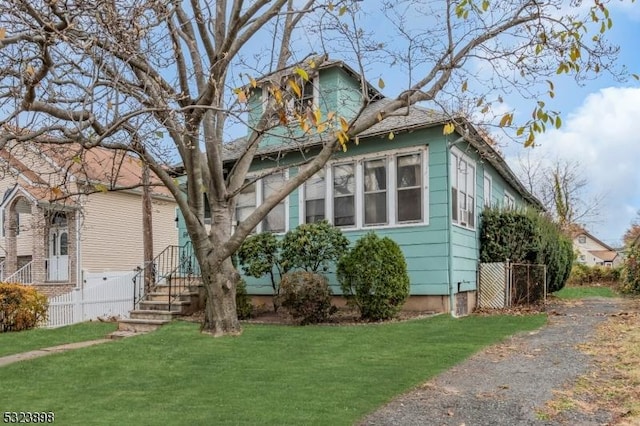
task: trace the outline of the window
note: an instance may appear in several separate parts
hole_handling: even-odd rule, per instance
[[[326,189],[325,174],[325,170],[321,170],[304,183],[304,194],[305,202],[304,207],[305,223],[313,223],[321,221],[325,219],[325,195]]]
[[[290,114],[297,113],[303,115],[309,107],[313,111],[314,99],[314,86],[312,82],[304,82],[301,91],[303,95],[299,98],[294,95],[293,103],[292,108],[288,111]]]
[[[377,159],[364,162],[364,177],[363,181],[364,187],[364,225],[378,225],[387,223],[387,165],[386,158],[381,159]]]
[[[313,109],[313,105],[318,105],[318,92],[314,78],[310,81],[300,83],[301,93],[302,97],[298,97],[293,93],[290,98],[286,98],[282,100],[283,104],[279,107],[275,105],[276,102],[272,87],[264,86],[262,90],[262,112],[264,113],[270,106],[275,107],[269,118],[269,124],[273,125],[284,124],[293,120],[296,114],[303,115],[307,112],[307,108]],[[284,103],[284,108],[281,107]]]
[[[580,255],[580,262],[585,263],[586,261],[586,255]]]
[[[241,222],[245,220],[253,211],[256,207],[256,184],[255,182],[242,189],[242,191],[238,194],[236,202],[236,222]]]
[[[492,181],[491,177],[487,174],[485,172],[483,182],[483,196],[484,206],[487,207],[491,207],[492,205]]]
[[[506,191],[505,190],[504,199],[504,208],[509,209],[514,209],[515,207],[515,197]]]
[[[579,243],[581,244],[585,244],[586,242],[586,236],[584,235],[580,235],[578,238]]]
[[[285,232],[286,228],[285,220],[286,210],[285,201],[284,199],[274,207],[266,216],[262,223],[262,231],[273,232]],[[285,180],[285,175],[284,170],[264,177],[262,180],[262,200],[264,200],[281,188]]]
[[[469,158],[458,152],[451,153],[452,207],[452,216],[453,222],[465,227],[474,228],[475,224],[475,166]]]
[[[397,218],[397,223],[408,222],[423,220],[422,210],[423,206],[422,197],[422,168],[421,153],[417,153],[406,155],[398,156],[396,160]]]
[[[345,163],[347,164],[336,165],[332,167],[333,175],[333,224],[336,226],[355,226],[355,190],[356,186],[355,181],[355,163]]]
[[[414,148],[390,152],[383,156],[379,153],[353,159],[348,162],[337,162],[313,176],[304,184],[299,203],[302,222],[312,223],[326,218],[336,226],[357,228],[424,223],[428,221],[427,164],[427,148]]]

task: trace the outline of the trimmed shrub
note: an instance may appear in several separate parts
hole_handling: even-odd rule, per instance
[[[279,299],[281,306],[301,325],[313,324],[322,322],[327,320],[337,309],[331,305],[331,291],[327,279],[319,274],[305,271],[298,271],[285,274],[282,279],[280,287],[281,289]]]
[[[337,262],[346,252],[349,246],[349,242],[340,229],[333,226],[325,220],[310,224],[303,224],[292,230],[286,233],[282,241],[282,248],[281,257],[289,270],[294,269],[301,269],[311,272],[317,272],[321,269],[327,271],[330,263]]]
[[[618,282],[621,277],[621,269],[617,267],[591,266],[586,265],[582,263],[574,263],[567,283],[573,286],[577,286],[595,284],[613,284]]]
[[[621,277],[622,284],[620,289],[622,293],[635,294],[640,294],[640,246],[634,245],[630,247],[622,268]]]
[[[34,287],[18,284],[0,283],[0,332],[19,331],[31,329],[46,321],[48,305],[48,300],[45,295],[37,291]]]
[[[253,311],[253,306],[250,299],[246,289],[246,284],[244,280],[240,279],[237,285],[236,290],[236,307],[238,319],[247,319],[252,317]]]
[[[547,284],[549,293],[560,290],[565,284],[570,274],[573,261],[575,256],[571,240],[563,234],[558,226],[548,217],[534,210],[504,210],[496,208],[483,210],[480,237],[480,262],[503,262],[508,259],[512,262],[542,264],[547,265]]]
[[[389,319],[394,317],[399,311],[409,295],[410,283],[405,259],[401,249],[395,242],[387,237],[379,238],[375,233],[370,232],[360,239],[352,250],[340,260],[337,273],[341,288],[350,305],[355,306],[359,311],[362,319],[373,321]]]
[[[265,275],[269,275],[272,287],[274,299],[273,307],[276,312],[278,308],[277,299],[280,289],[280,277],[289,270],[282,261],[282,257],[280,254],[280,244],[274,234],[269,232],[264,232],[259,234],[248,237],[243,243],[237,253],[237,262],[241,267],[245,275],[260,278]],[[277,272],[278,278],[276,279],[274,268]]]

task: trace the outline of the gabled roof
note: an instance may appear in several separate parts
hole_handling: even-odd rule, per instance
[[[358,138],[373,138],[377,136],[387,137],[392,131],[396,134],[440,126],[453,120],[459,123],[458,129],[460,134],[466,134],[464,139],[476,149],[483,160],[488,161],[505,180],[514,188],[530,203],[543,210],[544,206],[534,195],[529,192],[519,180],[500,154],[495,150],[482,134],[477,131],[467,119],[460,117],[453,118],[439,112],[416,105],[411,106],[400,110],[360,134]],[[285,144],[260,146],[256,152],[256,156],[265,156],[276,153],[289,152],[321,146],[324,141],[317,135],[313,135]],[[239,138],[223,146],[223,161],[231,162],[240,157],[245,150],[248,142],[246,138]],[[363,116],[377,114],[380,109],[393,101],[389,99],[382,99],[366,106],[362,114]],[[366,143],[362,139],[359,143]]]
[[[612,247],[605,243],[600,240],[580,226],[574,226],[571,232],[571,235],[573,239],[575,239],[581,235],[584,235],[588,237],[597,243],[601,246],[608,251],[615,251]]]
[[[603,261],[607,261],[611,262],[616,258],[618,254],[616,251],[612,250],[591,250],[593,251],[589,251],[589,253]]]
[[[89,149],[83,149],[79,144],[51,144],[40,142],[20,142],[20,150],[13,146],[8,146],[0,151],[0,158],[8,165],[29,181],[19,183],[21,187],[37,200],[42,201],[50,201],[70,195],[67,186],[71,182],[93,185],[103,185],[108,189],[119,189],[136,188],[142,184],[142,166],[139,160],[125,151],[96,147]],[[48,181],[40,175],[45,171],[37,169],[37,164],[30,166],[20,157],[28,154],[41,160],[42,165],[46,164],[48,169],[56,171],[46,173],[55,174],[55,178]],[[152,186],[152,193],[157,196],[167,197],[171,195],[156,176],[151,173],[151,182],[157,186]]]

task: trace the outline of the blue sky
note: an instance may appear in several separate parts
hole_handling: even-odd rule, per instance
[[[528,153],[539,161],[552,161],[557,158],[578,162],[584,179],[588,181],[588,187],[584,194],[585,198],[603,196],[600,214],[595,220],[585,224],[588,230],[603,241],[615,246],[621,243],[622,236],[640,209],[640,83],[632,78],[620,83],[607,75],[579,87],[570,80],[557,85],[558,108],[563,114],[563,125],[561,129],[549,131],[539,137],[537,141],[540,145]],[[609,37],[620,46],[620,64],[626,65],[631,73],[640,74],[640,4],[615,1],[609,5],[614,24]],[[502,150],[513,168],[517,168],[517,156],[527,155],[526,149],[511,143]],[[513,104],[516,111],[519,105]]]
[[[555,89],[556,95],[553,101],[545,100],[550,108],[562,113],[563,125],[559,130],[551,130],[537,137],[537,147],[532,149],[513,142],[505,143],[501,149],[511,167],[517,172],[519,165],[518,157],[530,155],[533,161],[552,162],[558,159],[578,162],[580,175],[588,182],[582,195],[584,199],[603,197],[598,216],[584,224],[589,231],[603,241],[617,247],[621,242],[623,233],[630,225],[640,207],[640,83],[632,78],[620,82],[608,74],[603,74],[598,78],[579,85],[571,78],[556,79]],[[615,0],[608,4],[614,24],[608,35],[609,39],[620,47],[619,66],[627,66],[629,73],[640,74],[640,3]],[[531,114],[532,102],[512,96],[505,97],[506,103],[501,107],[505,112],[511,110],[518,114]],[[393,95],[394,76],[393,69],[386,69],[380,72],[388,84],[384,94]],[[369,81],[377,81],[377,76],[368,75]]]
[[[630,225],[640,207],[640,83],[632,78],[620,82],[606,73],[579,86],[573,79],[565,77],[555,80],[555,96],[553,100],[545,99],[549,108],[562,113],[563,125],[560,130],[551,130],[537,137],[537,147],[532,149],[513,142],[504,143],[500,148],[511,167],[517,171],[519,157],[529,155],[536,162],[552,162],[559,159],[578,162],[581,175],[588,184],[583,194],[584,198],[603,197],[599,216],[585,224],[586,228],[600,239],[614,246],[620,244],[624,232]],[[607,4],[614,23],[608,34],[608,39],[620,46],[618,66],[627,66],[629,73],[640,74],[640,2],[613,0]],[[367,79],[375,84],[381,76],[387,85],[382,92],[388,96],[395,96],[407,87],[407,73],[398,66],[394,67],[375,65],[375,56],[382,52],[368,53]],[[358,22],[378,38],[388,38],[392,30],[379,11],[381,1],[368,0],[361,3],[364,12],[363,21]],[[303,58],[310,53],[323,51],[317,32],[308,27],[294,39],[294,60]],[[499,113],[514,111],[516,118],[528,116],[534,107],[532,101],[523,99],[512,94],[505,96],[505,101],[498,109]],[[421,17],[408,6],[404,15],[406,28],[411,28],[417,33],[430,27],[428,19],[438,19],[431,15]],[[346,59],[349,64],[355,67],[353,60],[348,59],[350,47],[329,43],[325,45],[333,59]],[[270,50],[269,37],[252,41],[252,48],[262,52]],[[393,50],[393,40],[386,46]],[[586,0],[583,6],[592,4],[591,0]],[[415,2],[404,3],[416,7]]]

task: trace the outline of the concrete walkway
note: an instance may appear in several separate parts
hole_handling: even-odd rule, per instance
[[[64,352],[70,350],[91,346],[108,342],[114,340],[104,338],[106,339],[100,339],[67,344],[46,348],[0,357],[0,367],[17,362],[36,358],[55,353]]]

